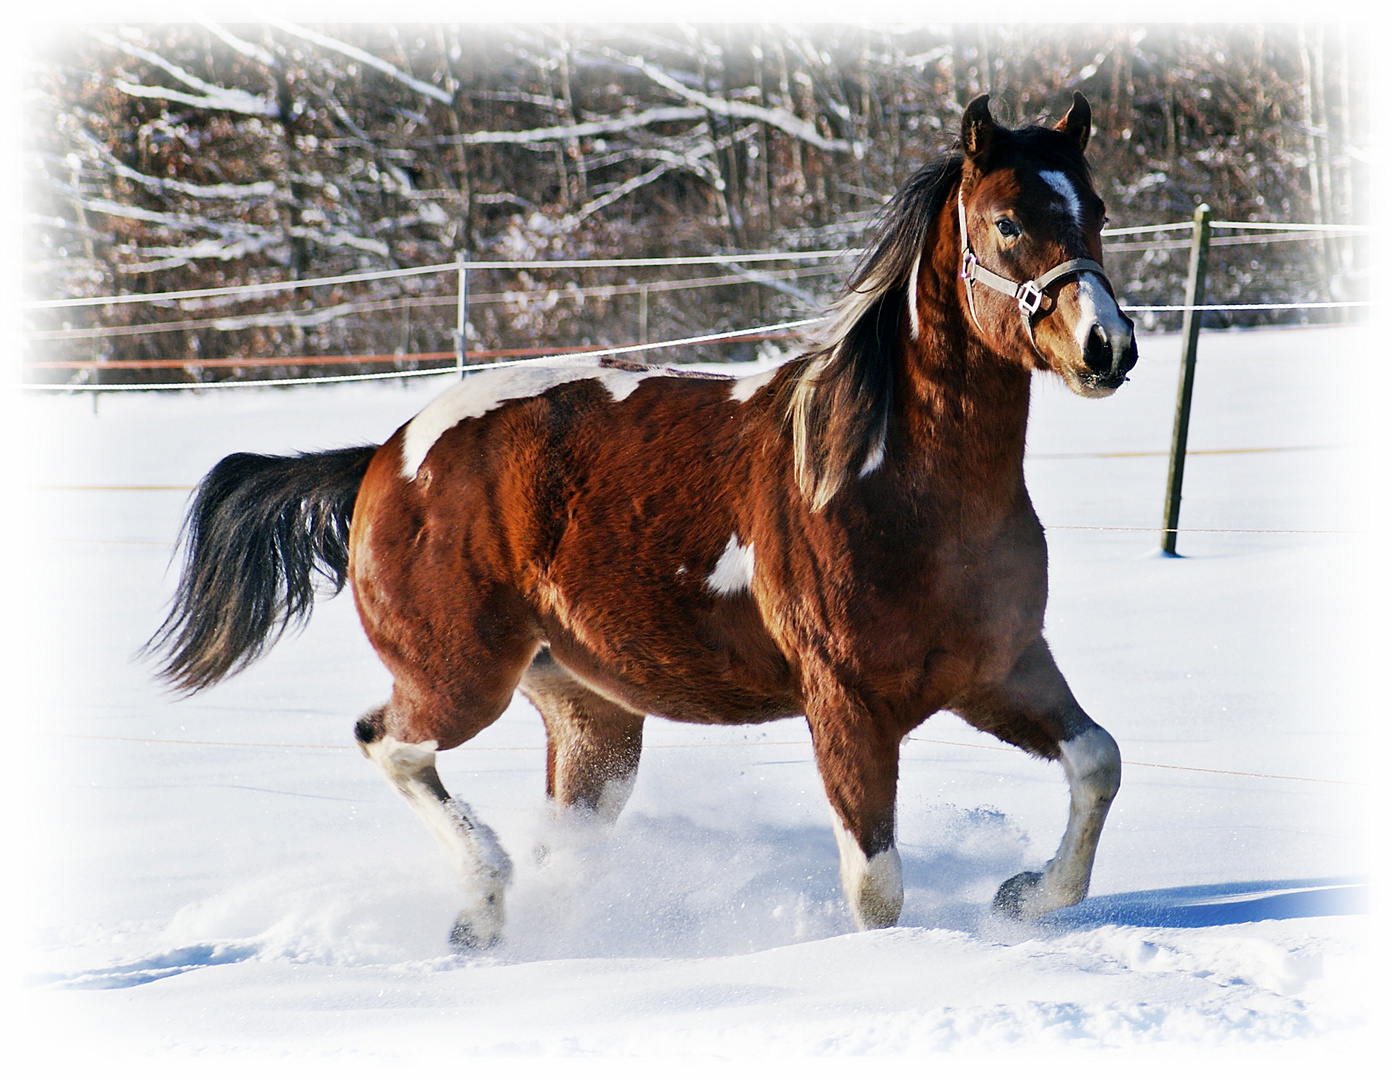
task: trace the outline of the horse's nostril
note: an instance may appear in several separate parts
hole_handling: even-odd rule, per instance
[[[1100,373],[1110,373],[1113,367],[1113,356],[1111,344],[1102,327],[1095,324],[1090,330],[1086,339],[1084,350],[1084,362],[1090,370]]]

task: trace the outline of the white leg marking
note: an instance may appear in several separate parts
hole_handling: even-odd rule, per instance
[[[1111,800],[1119,786],[1121,764],[1118,747],[1114,739],[1101,726],[1094,726],[1083,733],[1060,744],[1060,758],[1070,783],[1070,791],[1079,793],[1091,803],[1100,799]]]
[[[506,402],[534,397],[564,383],[592,379],[602,383],[615,401],[623,401],[646,378],[671,374],[660,369],[637,372],[578,364],[565,367],[519,367],[475,373],[439,396],[409,422],[403,439],[401,473],[405,479],[414,480],[429,451],[441,436],[463,420],[483,416]]]
[[[862,930],[894,925],[902,908],[903,895],[902,864],[897,849],[893,846],[867,859],[859,844],[845,827],[836,811],[829,806],[833,828],[839,850],[841,883],[857,925]]]
[[[730,384],[729,395],[731,399],[743,402],[748,402],[757,391],[772,381],[781,367],[773,367],[768,370],[743,377],[735,380]]]
[[[363,747],[364,753],[378,766],[391,784],[399,791],[449,853],[466,896],[460,920],[467,924],[477,944],[485,945],[497,940],[503,926],[503,890],[512,877],[512,863],[490,828],[475,817],[466,803],[454,797],[443,801],[425,778],[433,772],[437,743],[433,740],[418,744],[401,742],[388,735]]]
[[[1062,197],[1075,224],[1082,226],[1082,208],[1080,199],[1071,181],[1065,173],[1055,170],[1049,170],[1040,172],[1040,178]]]
[[[1045,867],[1040,887],[1024,906],[1022,914],[1032,918],[1054,909],[1078,903],[1086,897],[1100,834],[1113,798],[1119,788],[1121,768],[1119,749],[1110,735],[1099,726],[1093,726],[1081,734],[1060,744],[1060,759],[1069,783],[1070,807],[1067,827],[1056,854]]]
[[[715,567],[706,579],[707,586],[718,595],[729,596],[749,589],[752,584],[755,566],[754,547],[740,545],[737,534],[732,533]]]

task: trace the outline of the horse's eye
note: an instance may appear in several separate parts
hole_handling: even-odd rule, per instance
[[[1020,235],[1022,231],[1018,224],[1007,218],[1003,218],[996,221],[996,227],[999,233],[1006,239],[1012,239]]]

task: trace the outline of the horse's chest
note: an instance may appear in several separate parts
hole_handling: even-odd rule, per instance
[[[926,538],[920,542],[866,547],[845,563],[841,575],[811,564],[796,576],[785,596],[770,599],[769,610],[781,607],[797,612],[795,634],[802,648],[817,648],[820,641],[836,641],[836,651],[876,681],[904,679],[904,683],[931,695],[929,683],[999,679],[1013,664],[1022,649],[1041,633],[1047,592],[1046,557],[1042,536],[1026,521],[983,542]]]

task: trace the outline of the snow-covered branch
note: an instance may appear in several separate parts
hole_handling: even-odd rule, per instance
[[[276,189],[274,182],[262,181],[249,184],[233,184],[201,185],[173,179],[149,176],[123,164],[90,131],[80,130],[77,136],[92,152],[98,160],[98,169],[103,168],[148,190],[164,193],[173,192],[197,199],[252,201],[274,196]]]
[[[130,82],[118,77],[111,82],[124,93],[138,97],[169,100],[200,108],[271,118],[279,116],[279,108],[273,97],[256,95],[243,90],[210,84],[153,52],[94,29],[88,29],[88,33],[104,44],[151,64],[198,93],[192,94],[168,87]]]
[[[688,87],[667,73],[648,63],[641,57],[629,57],[611,49],[604,49],[605,54],[641,72],[658,85],[716,115],[759,121],[828,152],[850,153],[860,157],[863,153],[862,144],[841,139],[828,139],[821,134],[813,123],[802,119],[783,108],[771,108],[747,102],[714,97]]]
[[[348,57],[376,70],[422,94],[446,105],[453,104],[453,95],[437,86],[417,79],[391,64],[363,50],[305,27],[275,18],[268,18],[266,22],[284,32]]]
[[[219,24],[207,21],[199,21],[201,25],[240,55],[270,68],[276,67],[276,59],[272,54],[261,46],[237,37]]]
[[[598,211],[659,178],[666,173],[677,167],[678,162],[663,162],[648,172],[634,177],[616,187],[607,193],[591,201],[574,214],[568,216],[566,224],[572,227]]]
[[[609,135],[657,124],[704,119],[708,112],[704,108],[684,107],[657,107],[639,113],[603,120],[516,131],[483,131],[464,133],[457,136],[443,136],[433,140],[436,145],[464,144],[471,145],[539,143]]]

